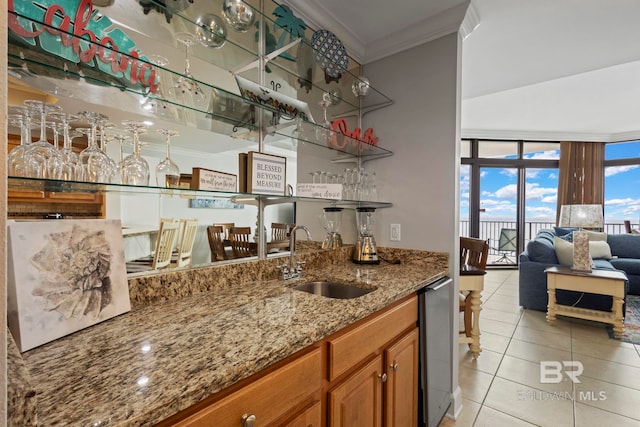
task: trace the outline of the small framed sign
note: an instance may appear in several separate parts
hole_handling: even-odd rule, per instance
[[[296,196],[301,197],[308,197],[329,199],[342,200],[343,186],[342,184],[322,184],[302,183],[298,183],[297,186]]]
[[[192,172],[191,189],[218,191],[237,192],[237,177],[236,175],[200,168],[192,168]]]
[[[286,188],[286,158],[284,157],[250,151],[248,154],[247,161],[247,192],[265,194],[285,196]]]

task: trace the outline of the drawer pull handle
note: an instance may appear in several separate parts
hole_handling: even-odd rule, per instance
[[[382,381],[380,382],[385,383],[387,380],[387,375],[388,374],[384,373],[380,375],[378,375],[378,378]]]
[[[242,427],[254,427],[256,420],[256,416],[254,415],[243,414],[241,419],[242,423]]]
[[[398,365],[399,364],[395,363],[391,365],[390,366],[393,371],[397,371],[398,369]]]

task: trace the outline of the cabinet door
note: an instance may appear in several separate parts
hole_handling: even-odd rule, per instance
[[[244,414],[255,417],[255,426],[268,426],[278,419],[282,419],[293,407],[300,404],[311,395],[320,390],[320,377],[322,368],[320,350],[317,349],[294,360],[195,414],[172,425],[183,427],[239,427],[243,425],[241,420]]]
[[[303,412],[292,420],[284,424],[283,427],[321,427],[322,417],[321,410],[321,406],[320,402],[316,402],[315,404]]]
[[[418,327],[387,349],[384,354],[387,365],[384,369],[387,373],[385,408],[385,427],[391,427],[417,426],[418,409],[418,359],[419,355],[418,348]]]
[[[329,392],[329,426],[334,427],[352,427],[357,426],[382,427],[382,396],[383,384],[382,380],[383,370],[382,356],[378,356],[370,362],[340,383],[336,388]]]

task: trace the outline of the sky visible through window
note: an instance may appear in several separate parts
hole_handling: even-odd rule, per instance
[[[605,223],[621,223],[626,219],[637,225],[640,218],[640,164],[609,167],[605,168]],[[517,172],[515,168],[481,168],[481,220],[497,221],[514,220],[516,216],[516,199]],[[526,169],[525,206],[525,222],[555,222],[558,179],[558,169]],[[607,144],[605,159],[610,160],[617,159],[640,158],[640,140],[626,143]],[[469,165],[463,165],[461,169],[461,182],[460,217],[463,221],[469,219]],[[559,159],[559,150],[526,154],[525,158],[548,159]],[[507,159],[515,159],[516,155],[500,157]]]

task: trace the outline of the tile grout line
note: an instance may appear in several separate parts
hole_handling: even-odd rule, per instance
[[[517,327],[521,320],[524,312],[521,312],[517,323],[510,337],[508,337],[509,340],[505,349],[502,353],[500,357],[500,361],[493,375],[490,383],[486,393],[480,403],[480,407],[473,420],[472,427],[474,427],[481,412],[483,407],[486,406],[491,409],[498,412],[502,413],[506,415],[528,423],[529,422],[513,415],[500,411],[489,406],[484,404],[497,376],[498,372],[506,354],[508,348],[512,340],[514,339],[513,336]],[[503,286],[508,279],[504,279],[500,285],[496,290]]]

